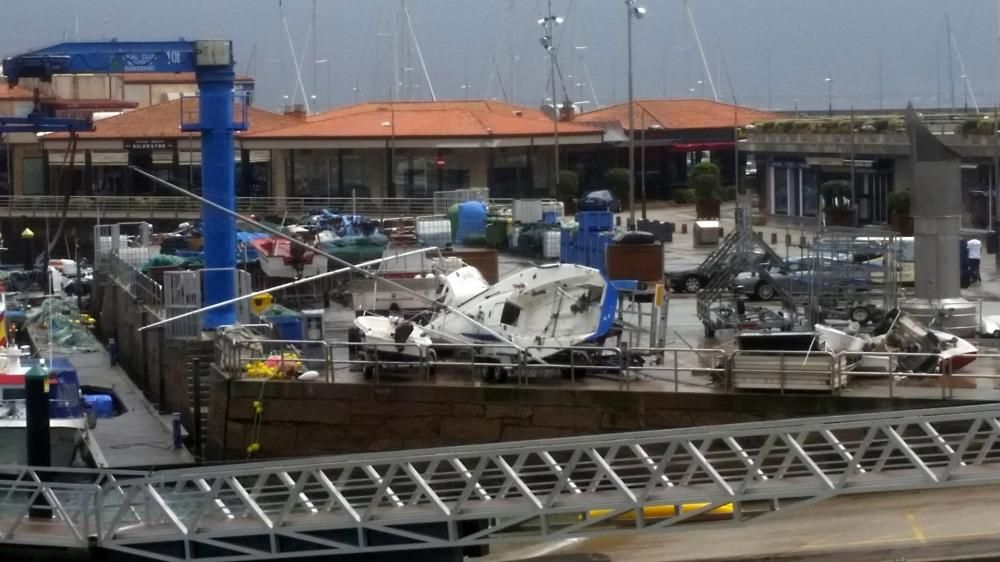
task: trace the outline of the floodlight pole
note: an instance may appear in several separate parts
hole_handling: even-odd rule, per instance
[[[635,149],[633,71],[633,53],[632,30],[633,8],[631,0],[626,0],[627,32],[628,102],[629,160],[629,188],[630,230],[636,230],[635,187]]]

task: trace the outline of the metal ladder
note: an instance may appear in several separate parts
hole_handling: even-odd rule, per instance
[[[740,522],[759,521],[839,495],[996,484],[1000,481],[1000,404],[947,408],[521,442],[158,471],[150,473],[0,467],[0,547],[13,544],[105,549],[161,560],[259,560],[299,555],[317,556],[430,549],[460,549],[506,541],[533,542],[626,530],[646,533],[697,526],[702,520],[724,518]],[[28,519],[28,509],[42,499],[53,509],[51,519]]]
[[[784,260],[770,247],[758,233],[752,231],[747,224],[742,226],[738,223],[736,228],[724,238],[717,249],[711,253],[699,269],[709,281],[705,288],[698,293],[696,309],[698,317],[706,327],[706,335],[713,335],[716,328],[731,327],[718,317],[713,308],[724,302],[727,296],[732,296],[734,282],[741,273],[754,272],[760,280],[768,282],[785,309],[794,315],[797,309],[795,299],[782,284],[775,281],[768,271],[768,266],[784,264]],[[756,259],[755,248],[761,250],[765,259],[760,262]]]

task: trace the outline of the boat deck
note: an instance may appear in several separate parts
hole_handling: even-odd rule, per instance
[[[121,366],[111,366],[109,354],[103,349],[99,351],[74,353],[53,353],[66,357],[76,368],[81,385],[98,386],[114,390],[128,411],[118,417],[100,419],[90,434],[89,446],[95,462],[99,467],[118,468],[177,465],[195,463],[192,454],[184,448],[172,449],[172,430],[168,417],[162,416],[146,398],[138,387],[128,376]],[[49,353],[40,347],[42,354]],[[41,341],[33,337],[33,341]]]

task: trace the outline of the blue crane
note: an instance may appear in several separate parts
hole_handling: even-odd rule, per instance
[[[234,157],[233,131],[245,128],[245,123],[234,123],[234,65],[231,40],[178,41],[160,42],[73,42],[60,44],[4,59],[3,72],[9,83],[14,84],[25,77],[48,81],[56,74],[130,73],[139,72],[194,72],[199,89],[199,120],[197,124],[181,124],[184,130],[198,130],[201,134],[202,178],[204,198],[235,212]],[[204,283],[204,304],[213,304],[232,299],[236,294],[235,268],[236,264],[235,218],[205,205],[202,212],[205,262]],[[0,131],[83,131],[92,129],[89,121],[45,116],[36,112],[26,117],[9,117],[0,119]],[[235,306],[231,305],[206,312],[203,327],[208,330],[235,322]]]

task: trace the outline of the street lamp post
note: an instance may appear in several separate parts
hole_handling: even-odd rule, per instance
[[[559,194],[559,140],[558,125],[560,117],[560,113],[556,95],[556,83],[555,79],[556,57],[555,43],[553,31],[554,25],[560,25],[564,22],[564,18],[552,15],[552,1],[548,0],[547,16],[537,21],[545,30],[545,34],[539,41],[549,54],[550,64],[550,79],[552,91],[554,145],[553,156],[553,197]]]
[[[828,76],[823,80],[826,82],[828,91],[828,114],[831,118],[833,114],[832,99],[832,87],[833,79]]]
[[[634,108],[632,38],[632,20],[644,17],[646,13],[646,8],[635,5],[635,0],[625,0],[627,12],[627,38],[628,46],[627,50],[628,76],[628,105],[629,137],[629,186],[630,228],[634,231],[637,227],[635,205],[635,143],[634,120]]]

